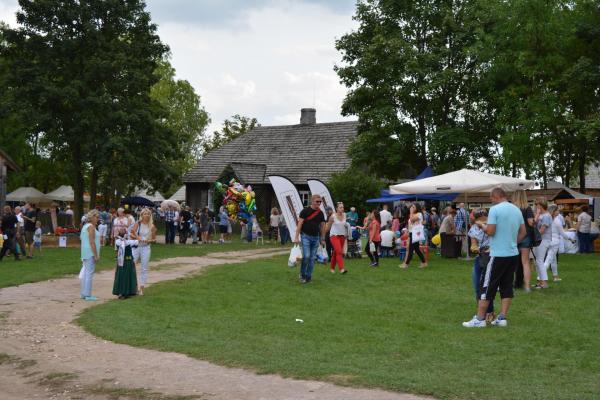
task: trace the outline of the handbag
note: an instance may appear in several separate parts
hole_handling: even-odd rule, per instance
[[[541,244],[542,240],[542,237],[540,232],[537,226],[533,226],[531,232],[531,247],[537,247]]]

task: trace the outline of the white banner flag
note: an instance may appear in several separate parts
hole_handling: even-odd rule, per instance
[[[295,236],[299,215],[303,208],[303,205],[299,194],[293,183],[286,178],[277,175],[273,175],[268,177],[275,193],[281,209],[281,213],[284,218],[292,240]]]
[[[336,208],[329,190],[326,185],[322,181],[315,179],[311,179],[307,181],[312,196],[313,195],[318,194],[322,197],[321,209],[325,216],[327,215],[325,211],[325,207],[331,207],[335,211]]]

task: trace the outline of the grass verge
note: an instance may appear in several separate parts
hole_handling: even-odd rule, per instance
[[[80,253],[80,248],[48,248],[43,250],[43,254],[32,259],[28,259],[18,262],[11,257],[4,258],[0,264],[0,288],[25,284],[59,278],[68,274],[77,274],[81,268]],[[168,246],[159,244],[153,245],[151,261],[155,261],[172,257],[201,256],[211,253],[226,251],[247,250],[261,248],[277,248],[278,245],[268,244],[258,246],[252,243],[245,243],[236,238],[232,243],[228,243],[224,245],[215,244],[201,245],[172,245]],[[111,247],[102,247],[101,252],[101,259],[96,267],[97,271],[114,268],[115,262],[115,254]]]
[[[561,255],[559,267],[563,281],[547,290],[527,294],[517,291],[507,328],[465,329],[460,324],[473,315],[475,303],[470,281],[471,262],[435,258],[428,269],[418,270],[415,263],[407,272],[400,270],[396,259],[384,259],[378,269],[368,268],[366,260],[348,260],[348,275],[330,274],[327,267],[317,265],[312,284],[298,285],[298,269],[287,268],[285,257],[253,261],[224,268],[210,268],[201,276],[153,285],[146,296],[123,302],[112,301],[86,310],[78,321],[88,330],[105,339],[137,346],[182,353],[228,366],[249,368],[260,373],[275,373],[290,377],[324,380],[343,385],[380,388],[397,391],[431,395],[446,399],[516,399],[594,399],[600,392],[600,331],[598,327],[600,293],[595,282],[600,278],[599,258],[595,255]]]

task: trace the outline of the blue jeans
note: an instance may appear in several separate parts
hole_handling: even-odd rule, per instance
[[[252,232],[253,222],[250,220],[249,219],[247,223],[247,227],[246,238],[247,242],[251,243],[252,241]]]
[[[174,221],[166,221],[165,224],[166,224],[165,235],[165,242],[166,244],[170,244],[174,243],[175,238],[176,234],[176,227],[174,223]]]
[[[582,253],[588,253],[592,252],[591,234],[587,233],[577,232],[579,243],[579,252]]]
[[[312,274],[314,267],[314,263],[319,245],[320,241],[320,236],[310,236],[305,234],[301,234],[301,244],[303,252],[303,255],[300,274],[302,279],[311,280]]]
[[[288,226],[282,226],[279,228],[280,232],[280,236],[281,244],[283,245],[287,243],[290,239],[289,231],[287,227]]]
[[[481,266],[479,263],[480,259],[479,255],[475,257],[474,262],[472,274],[472,280],[473,286],[475,293],[477,302],[479,301],[481,293],[480,290],[480,284],[482,276],[485,272],[485,266]],[[494,309],[493,301],[490,301],[486,313],[493,313]]]
[[[83,260],[83,264],[84,270],[83,277],[81,280],[81,288],[80,295],[82,299],[86,297],[91,296],[92,286],[92,281],[95,269],[95,261],[93,257]]]

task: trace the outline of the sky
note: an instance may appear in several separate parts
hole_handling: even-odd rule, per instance
[[[356,0],[147,0],[147,5],[162,41],[170,47],[172,57],[171,62],[177,72],[177,78],[189,81],[200,96],[202,104],[212,117],[209,133],[219,128],[224,120],[235,114],[256,118],[263,125],[298,124],[302,107],[313,107],[317,109],[317,122],[328,122],[355,119],[341,116],[341,104],[346,93],[332,67],[340,61],[340,55],[335,48],[335,40],[355,28],[356,22],[352,20]],[[12,26],[16,24],[14,15],[19,6],[17,0],[0,0],[0,19]]]

